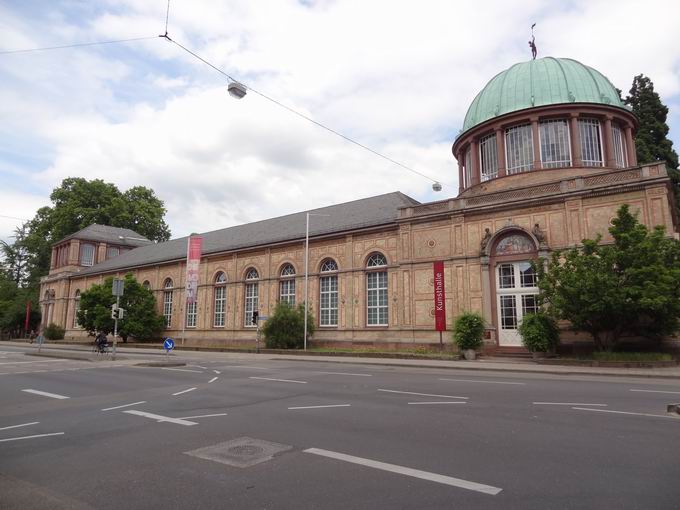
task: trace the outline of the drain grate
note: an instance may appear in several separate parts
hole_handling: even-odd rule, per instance
[[[240,468],[245,468],[270,460],[276,455],[291,450],[292,446],[267,441],[248,437],[242,437],[233,440],[190,451],[183,453],[196,457],[221,463]]]

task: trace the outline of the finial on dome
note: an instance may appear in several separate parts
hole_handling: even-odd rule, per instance
[[[535,60],[537,55],[537,48],[535,42],[535,37],[533,31],[533,30],[537,23],[533,23],[531,27],[531,33],[532,39],[528,43],[531,49],[532,55],[532,59]]]

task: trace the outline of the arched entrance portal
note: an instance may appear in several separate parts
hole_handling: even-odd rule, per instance
[[[494,305],[494,314],[498,335],[498,343],[500,347],[522,347],[522,341],[517,329],[525,314],[538,311],[537,297],[538,293],[536,273],[529,262],[537,257],[537,247],[535,242],[530,236],[519,230],[513,230],[499,237],[492,247],[490,265],[494,269],[492,285],[495,294]]]

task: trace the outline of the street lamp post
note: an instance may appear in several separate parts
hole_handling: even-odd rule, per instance
[[[304,304],[304,350],[307,350],[307,340],[308,318],[308,271],[309,249],[309,220],[310,216],[331,216],[327,214],[319,214],[306,212],[306,224],[305,247],[305,281]]]

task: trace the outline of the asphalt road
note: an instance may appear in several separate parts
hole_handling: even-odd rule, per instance
[[[174,369],[135,366],[135,361],[160,357],[125,353],[126,361],[89,362],[24,356],[31,348],[0,346],[0,509],[138,509],[211,508],[250,509],[422,509],[427,508],[498,509],[680,509],[680,417],[665,413],[666,404],[680,401],[680,383],[671,380],[518,374],[279,360],[234,354],[184,353],[174,356],[188,365]],[[248,462],[262,460],[248,467],[236,467],[219,461]]]

